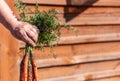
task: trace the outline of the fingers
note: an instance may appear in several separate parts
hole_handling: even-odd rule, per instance
[[[26,24],[24,27],[26,32],[27,38],[30,39],[26,42],[28,42],[31,44],[33,42],[36,43],[37,41],[38,35],[38,31],[37,27],[34,26],[29,24]],[[32,42],[30,42],[31,41],[32,39]],[[32,45],[33,47],[33,44]]]
[[[26,32],[22,32],[23,38],[22,36],[22,40],[26,42],[32,46],[34,46],[32,47],[36,46],[36,43],[30,38]]]
[[[36,26],[30,25],[30,24],[25,22],[21,22],[12,32],[12,33],[16,38],[25,42],[31,45],[32,46],[36,46],[37,39],[38,37],[39,31]]]
[[[33,24],[34,31],[39,34],[40,33],[39,29],[35,26]]]
[[[29,39],[27,41],[30,45],[35,46],[36,42],[37,42],[38,34],[37,30],[33,27],[32,27],[27,31],[26,32],[26,36],[27,34],[26,38]]]
[[[38,34],[31,30],[28,32],[26,32],[27,36],[36,43],[37,42]]]
[[[32,26],[29,31],[28,33],[27,31],[27,34],[36,44],[38,36],[39,33],[37,28],[38,27]]]

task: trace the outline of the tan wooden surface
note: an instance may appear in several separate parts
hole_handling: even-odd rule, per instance
[[[62,6],[61,8],[61,6],[57,6],[56,8],[56,6],[52,6],[48,7],[49,6],[45,7],[47,6],[40,6],[40,10],[42,11],[43,10],[47,10],[53,8],[54,8],[60,11],[61,13],[63,13],[58,15],[59,19],[61,22],[61,23],[65,23],[66,22],[71,25],[111,25],[115,24],[114,25],[118,24],[119,26],[120,18],[119,20],[120,12],[119,7],[106,7],[108,8],[100,7],[66,7]],[[35,8],[31,6],[32,10],[33,9]],[[65,13],[67,14],[64,14]]]
[[[97,79],[109,77],[115,76],[119,76],[120,74],[120,64],[119,66],[120,61],[116,60],[111,60],[113,61],[99,62],[95,62],[84,64],[79,64],[68,66],[51,67],[47,68],[43,68],[39,69],[39,77],[40,77],[42,81],[63,81],[61,80],[66,81],[73,81],[71,80],[80,81],[86,81],[88,79]]]
[[[120,57],[120,42],[107,42],[109,43],[105,42],[107,43],[101,43],[85,44],[75,45],[57,46],[54,48],[54,52],[57,54],[57,58],[55,59],[53,56],[53,54],[51,54],[50,49],[51,48],[47,47],[42,51],[36,50],[33,52],[35,53],[34,56],[35,60],[36,58],[37,66],[40,67],[47,67],[56,66],[67,65],[71,65],[81,63],[95,62],[98,61],[113,60],[118,59],[119,61]],[[22,50],[20,55],[22,56],[23,53]]]
[[[56,60],[51,53],[49,47],[46,47],[43,51],[35,50],[34,53],[34,57],[36,60],[39,72],[39,75],[40,81],[119,81],[120,79],[118,76],[120,76],[119,62],[120,60],[120,30],[120,1],[106,0],[59,0],[61,1],[55,0],[50,0],[52,1],[44,0],[39,0],[37,1],[40,5],[40,11],[48,10],[53,8],[59,10],[61,13],[57,15],[61,23],[67,23],[71,25],[79,30],[79,31],[76,37],[72,31],[68,31],[64,28],[60,31],[62,32],[60,40],[58,43],[58,46],[55,46],[54,51],[57,55],[57,56]],[[34,11],[34,5],[36,1],[34,0],[23,0],[23,2],[29,4],[30,8]],[[20,42],[20,48],[24,48],[24,43]],[[21,50],[20,57],[22,57],[23,50]],[[31,15],[34,13],[29,13],[27,14]]]
[[[40,81],[120,81],[120,48],[120,1],[118,0],[58,0],[50,0],[52,1],[46,0],[37,0],[37,1],[40,5],[40,11],[47,10],[53,8],[58,9],[61,13],[57,15],[62,22],[63,23],[67,23],[72,25],[79,30],[78,35],[79,36],[75,36],[75,34],[71,31],[67,31],[64,27],[61,31],[62,33],[60,41],[58,46],[55,46],[54,51],[57,55],[57,56],[56,60],[51,53],[49,47],[46,47],[43,51],[37,50],[34,51],[34,57],[37,63]],[[19,65],[21,61],[23,55],[24,43],[22,42],[18,43],[11,35],[7,30],[0,25],[0,37],[1,35],[0,44],[0,81],[19,81]],[[23,2],[29,4],[30,7],[33,11],[35,4],[36,0],[23,0]],[[8,3],[16,15],[18,15],[17,11],[15,10],[13,6],[14,0],[7,0]],[[18,54],[18,47],[23,49],[20,49]],[[29,13],[27,14],[31,15],[34,13]]]
[[[52,1],[46,0],[37,0],[38,3],[48,5],[64,5],[77,6],[85,6],[83,5],[88,6],[120,6],[120,1],[118,0],[115,1],[111,0],[59,0],[61,1],[55,0],[50,0]],[[23,2],[31,4],[35,4],[37,2],[34,0],[28,0],[30,1],[26,0],[23,0]]]
[[[80,13],[80,12],[82,13],[77,15],[86,16],[92,16],[90,15],[94,16],[105,15],[103,16],[107,15],[105,16],[110,15],[119,15],[120,9],[119,11],[119,7],[101,7],[103,6],[99,7],[93,7],[79,6],[81,7],[77,6],[58,6],[50,5],[52,6],[46,5],[42,6],[44,5],[39,5],[39,7],[40,9],[38,10],[42,11],[52,9],[54,9],[58,10],[62,13],[67,13],[69,16],[69,13],[76,14],[76,13]],[[30,5],[30,8],[33,9],[34,9],[34,5]]]
[[[76,32],[70,31],[69,31],[63,28],[61,31],[61,37],[59,41],[57,43],[60,44],[74,44],[83,43],[87,43],[102,42],[119,41],[120,39],[120,27],[118,26],[114,26],[115,25],[111,26],[72,26],[74,27],[78,30],[77,37],[75,33]],[[25,46],[25,45],[24,43],[20,41],[19,44],[21,48]],[[54,43],[56,44],[56,42]]]
[[[0,25],[0,81],[18,81],[19,75],[19,64],[17,63],[18,57],[17,58],[18,48],[18,43],[16,43],[16,41],[11,35],[8,30],[7,30],[3,27]]]
[[[79,30],[77,38],[72,31],[68,31],[64,29],[61,30],[62,33],[60,41],[57,43],[61,45],[60,46],[56,46],[55,49],[54,49],[57,55],[57,56],[56,60],[51,53],[50,55],[50,50],[47,46],[44,51],[45,52],[41,52],[35,49],[35,53],[34,58],[36,58],[36,60],[39,70],[39,77],[41,81],[93,81],[88,79],[94,79],[96,81],[108,81],[119,81],[119,78],[113,78],[119,76],[120,76],[119,62],[120,58],[119,56],[120,54],[120,42],[119,35],[120,31],[119,27],[120,9],[119,3],[120,5],[120,1],[106,0],[65,0],[55,1],[57,0],[47,1],[39,0],[37,1],[40,5],[40,11],[47,10],[53,8],[58,9],[61,13],[57,15],[62,23],[67,23],[74,26],[75,27]],[[30,1],[24,0],[25,3],[31,4],[35,4],[35,1],[33,0]],[[34,9],[33,5],[29,5],[33,11]],[[24,44],[21,44],[21,47],[24,47]],[[27,14],[32,15],[32,12]],[[93,6],[95,7],[90,7]]]
[[[42,11],[54,8],[60,11],[62,13],[58,14],[58,17],[62,23],[66,23],[65,22],[71,25],[79,30],[77,38],[72,31],[68,31],[64,29],[61,30],[62,34],[61,40],[57,43],[62,44],[66,44],[83,43],[99,42],[112,41],[118,41],[120,40],[119,21],[120,15],[120,11],[119,7],[101,7],[103,6],[97,7],[87,7],[79,6],[81,7],[72,6],[74,7],[68,6],[56,6],[55,7],[54,2],[52,6],[40,5],[40,11]],[[30,5],[30,7],[33,11],[34,10],[34,6],[32,5]],[[23,45],[21,42],[20,47],[24,47],[24,43]],[[33,13],[27,13],[31,15]],[[47,5],[47,2],[46,3]]]
[[[18,45],[18,43],[16,39],[12,36],[8,30],[0,24],[0,81],[18,81],[19,79],[19,71],[18,56],[17,58],[18,54],[17,54],[18,52],[18,48],[19,50]],[[13,1],[10,0],[6,0],[10,7],[13,9]]]
[[[120,80],[119,76],[115,77],[110,77],[101,79],[93,80],[88,80],[91,81],[119,81]]]

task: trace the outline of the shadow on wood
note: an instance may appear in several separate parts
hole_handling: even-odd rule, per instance
[[[66,22],[67,22],[73,19],[75,17],[86,10],[88,8],[89,8],[89,6],[92,6],[92,4],[93,4],[99,0],[66,0],[66,2],[68,6],[73,5],[77,7],[74,7],[74,9],[72,9],[72,12],[79,10],[79,13],[75,14],[72,17],[66,17],[67,16],[67,14],[64,15],[65,18],[66,18]],[[65,5],[64,12],[69,12],[69,7],[67,7]],[[89,6],[85,6],[84,7],[82,5],[89,5]],[[76,6],[76,5],[79,5],[79,6]],[[80,5],[81,5],[81,6]],[[82,8],[81,7],[82,7]]]

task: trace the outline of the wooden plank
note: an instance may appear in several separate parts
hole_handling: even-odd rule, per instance
[[[81,63],[92,62],[107,60],[111,60],[120,59],[120,42],[111,42],[107,43],[108,42],[104,43],[100,43],[86,44],[70,45],[62,46],[58,46],[54,47],[54,51],[57,55],[57,59],[53,58],[53,53],[52,55],[49,47],[47,47],[43,50],[45,51],[41,51],[36,49],[34,52],[35,53],[34,56],[35,60],[36,58],[37,66],[40,67],[48,67],[53,66],[64,65],[68,65]],[[22,51],[21,54],[18,55],[23,55],[23,53]],[[87,46],[87,50],[86,48]]]
[[[109,77],[100,79],[88,80],[91,81],[120,81],[120,77],[118,76],[113,76],[115,77]],[[79,80],[73,79],[69,79],[69,81],[81,81]],[[62,79],[62,81],[63,81],[63,80]],[[68,80],[67,79],[67,81],[68,81]]]
[[[67,6],[65,5],[76,6],[120,6],[120,1],[118,0],[112,1],[114,0],[59,0],[61,1],[55,0],[50,0],[52,1],[46,0],[36,0],[38,1],[32,0],[27,1],[29,0],[23,0],[24,3],[33,4],[37,3],[36,2],[43,5],[62,5]]]
[[[0,24],[0,38],[1,36],[0,41],[0,81],[10,81],[8,80],[13,81],[18,81],[19,79],[19,71],[18,67],[19,69],[19,64],[17,63],[18,59],[17,54],[19,48],[18,47],[18,43],[17,41],[5,27],[2,27],[4,26]]]
[[[120,33],[110,33],[112,34],[107,34],[93,35],[87,35],[79,36],[81,35],[77,36],[72,36],[62,37],[61,36],[60,41],[56,42],[59,44],[72,44],[81,43],[85,43],[98,42],[112,41],[119,41],[120,39]]]
[[[120,42],[107,42],[103,43],[92,43],[82,44],[70,45],[56,46],[54,47],[54,51],[57,55],[57,58],[64,57],[69,57],[83,55],[88,55],[99,54],[97,55],[101,54],[102,55],[116,52],[120,52]],[[42,60],[51,58],[53,59],[53,54],[51,52],[49,47],[45,47],[43,51],[42,49],[42,51],[37,49],[35,50],[34,51],[35,55],[34,53],[34,57],[37,61],[37,59],[41,60],[40,59]],[[19,52],[20,58],[24,53],[22,48],[20,54]],[[86,48],[87,46],[87,50]]]
[[[84,8],[86,7],[78,8],[71,8],[71,6],[69,10],[69,8],[64,8],[64,11],[63,8],[61,8],[59,9],[63,12],[61,13],[66,13],[68,14],[60,14],[58,15],[59,21],[63,24],[68,23],[70,25],[110,25],[114,24],[114,25],[118,24],[119,26],[120,18],[120,9],[118,8]],[[42,12],[43,9],[40,8]],[[33,7],[31,6],[32,8],[31,9],[33,10]],[[68,13],[69,11],[71,13]]]
[[[66,23],[70,25],[84,25],[82,26],[89,25],[119,25],[120,23],[119,24],[120,20],[120,17],[109,17],[103,16],[105,17],[101,16],[103,17],[84,17],[76,18],[78,17],[72,18],[74,17],[63,18],[59,18],[59,21],[62,22],[60,23],[64,25]],[[76,23],[76,21],[77,21],[77,22]]]
[[[87,43],[100,42],[104,42],[108,41],[106,42],[110,41],[108,42],[113,41],[120,41],[120,33],[113,33],[109,34],[105,34],[93,35],[84,35],[80,36],[82,35],[72,36],[61,37],[59,41],[53,43],[54,45],[59,44],[59,45],[68,44],[74,44],[83,43]],[[20,48],[24,48],[25,44],[24,43],[20,41],[19,44]]]
[[[69,31],[63,28],[61,30],[61,40],[57,43],[62,44],[67,44],[82,43],[89,43],[87,42],[91,43],[94,42],[98,42],[113,41],[119,41],[120,37],[119,36],[120,30],[119,32],[120,28],[119,26],[72,26],[75,27],[79,32],[76,34],[79,36],[76,36],[74,32],[69,30]],[[25,46],[23,42],[20,41],[19,43],[19,47],[22,48]]]
[[[47,11],[51,9],[55,9],[59,11],[61,12],[59,13],[68,13],[66,14],[71,13],[75,13],[73,14],[77,13],[80,14],[84,16],[85,15],[102,15],[107,14],[105,15],[110,15],[114,14],[120,15],[119,12],[120,14],[120,10],[119,7],[86,7],[82,6],[78,7],[73,6],[75,7],[71,6],[64,6],[66,7],[62,6],[52,6],[44,5],[46,6],[40,5],[39,6],[39,10],[41,11],[45,11],[43,10]],[[34,11],[35,7],[34,5],[27,5],[31,8],[30,9]]]
[[[119,21],[120,23],[120,16],[105,16],[106,14],[103,16],[93,16],[95,15],[87,16],[80,16],[76,14],[77,15],[71,15],[73,14],[69,15],[69,14],[66,16],[62,16],[64,15],[58,16],[58,22],[62,23],[60,24],[62,25],[68,24],[71,25],[75,26],[73,25],[85,26],[89,26],[94,25],[92,26],[96,25],[94,26],[98,25],[96,26],[101,25],[120,25]]]
[[[92,62],[98,61],[111,60],[120,59],[120,52],[115,52],[111,53],[107,53],[101,54],[97,54],[83,55],[74,56],[70,57],[71,56],[67,57],[60,57],[55,59],[55,58],[41,59],[36,60],[38,68],[39,67],[48,67],[52,66],[65,65],[69,65],[81,63]]]
[[[118,76],[114,77],[111,77],[99,79],[93,80],[89,80],[92,81],[120,81],[120,77]]]
[[[120,46],[118,41],[118,43],[116,42],[117,43],[110,42],[112,43],[98,43],[92,44],[74,45],[62,46],[54,48],[55,51],[58,57],[56,58],[57,59],[53,58],[52,54],[43,59],[41,58],[44,54],[44,56],[50,54],[50,52],[46,52],[49,49],[44,50],[45,52],[43,52],[43,53],[39,51],[39,53],[37,50],[35,51],[36,55],[35,57],[37,62],[38,67],[45,67],[52,66],[63,65],[67,65],[81,63],[89,62],[100,61],[106,60],[119,59],[120,57],[119,58],[120,50],[119,52]],[[87,50],[86,48],[87,46]],[[68,50],[65,50],[66,49]]]
[[[18,46],[18,42],[11,34],[6,28],[7,27],[4,27],[1,23],[0,21],[0,81],[19,81],[19,64],[17,63],[18,59],[17,54],[19,48]],[[9,0],[5,0],[11,9],[14,11],[14,3],[13,5],[14,1],[12,0],[13,1]],[[1,21],[1,16],[0,19]]]
[[[43,68],[39,68],[38,71],[40,80],[46,80],[50,79],[49,80],[52,81],[51,79],[53,79],[53,80],[54,81],[54,79],[58,79],[56,80],[59,81],[66,81],[73,80],[73,79],[77,81],[77,80],[81,81],[83,79],[87,79],[85,80],[91,79],[95,79],[108,77],[120,75],[119,68],[120,68],[120,60],[116,60],[112,61],[106,61],[98,62],[90,63],[80,64],[68,66],[59,66],[53,67]],[[60,80],[63,78],[63,77],[67,79]],[[87,77],[89,76],[91,75],[91,77]],[[79,79],[78,77],[79,74]],[[117,74],[118,72],[119,74]]]
[[[107,77],[108,78],[94,79],[94,80],[89,80],[89,81],[120,81],[120,77],[119,76],[114,76],[114,77]],[[71,80],[69,80],[69,81],[80,81],[80,80],[71,79]],[[62,81],[64,81],[62,80]],[[67,81],[68,81],[68,80]]]
[[[98,72],[94,72],[82,74],[75,75],[67,76],[59,77],[53,78],[42,80],[40,81],[71,81],[69,80],[74,81],[72,80],[77,81],[84,81],[94,79],[98,79],[107,77],[118,76],[120,75],[120,69],[116,70],[111,70]]]
[[[89,25],[87,26],[94,25],[120,25],[119,21],[120,23],[120,16],[105,16],[110,14],[105,14],[102,16],[95,16],[91,14],[90,16],[81,16],[80,14],[80,16],[77,14],[72,15],[74,14],[69,14],[66,16],[62,16],[64,15],[58,16],[58,20],[63,26],[65,24],[74,25],[72,26],[77,25],[84,26]]]
[[[106,34],[104,35],[108,34],[111,34],[120,33],[119,29],[120,31],[120,26],[118,25],[119,26],[112,25],[108,25],[110,26],[74,26],[72,27],[78,30],[77,35],[80,36],[93,35],[97,35]],[[74,36],[76,35],[74,31],[72,30],[68,30],[64,28],[63,27],[60,31],[61,33],[61,37]]]

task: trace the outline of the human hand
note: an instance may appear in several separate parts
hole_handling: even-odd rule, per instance
[[[38,37],[39,31],[36,26],[34,26],[26,22],[24,22],[18,21],[16,25],[15,25],[11,31],[11,32],[13,35],[14,36],[18,39],[23,41],[29,44],[34,47],[35,46],[36,46],[37,39]]]

